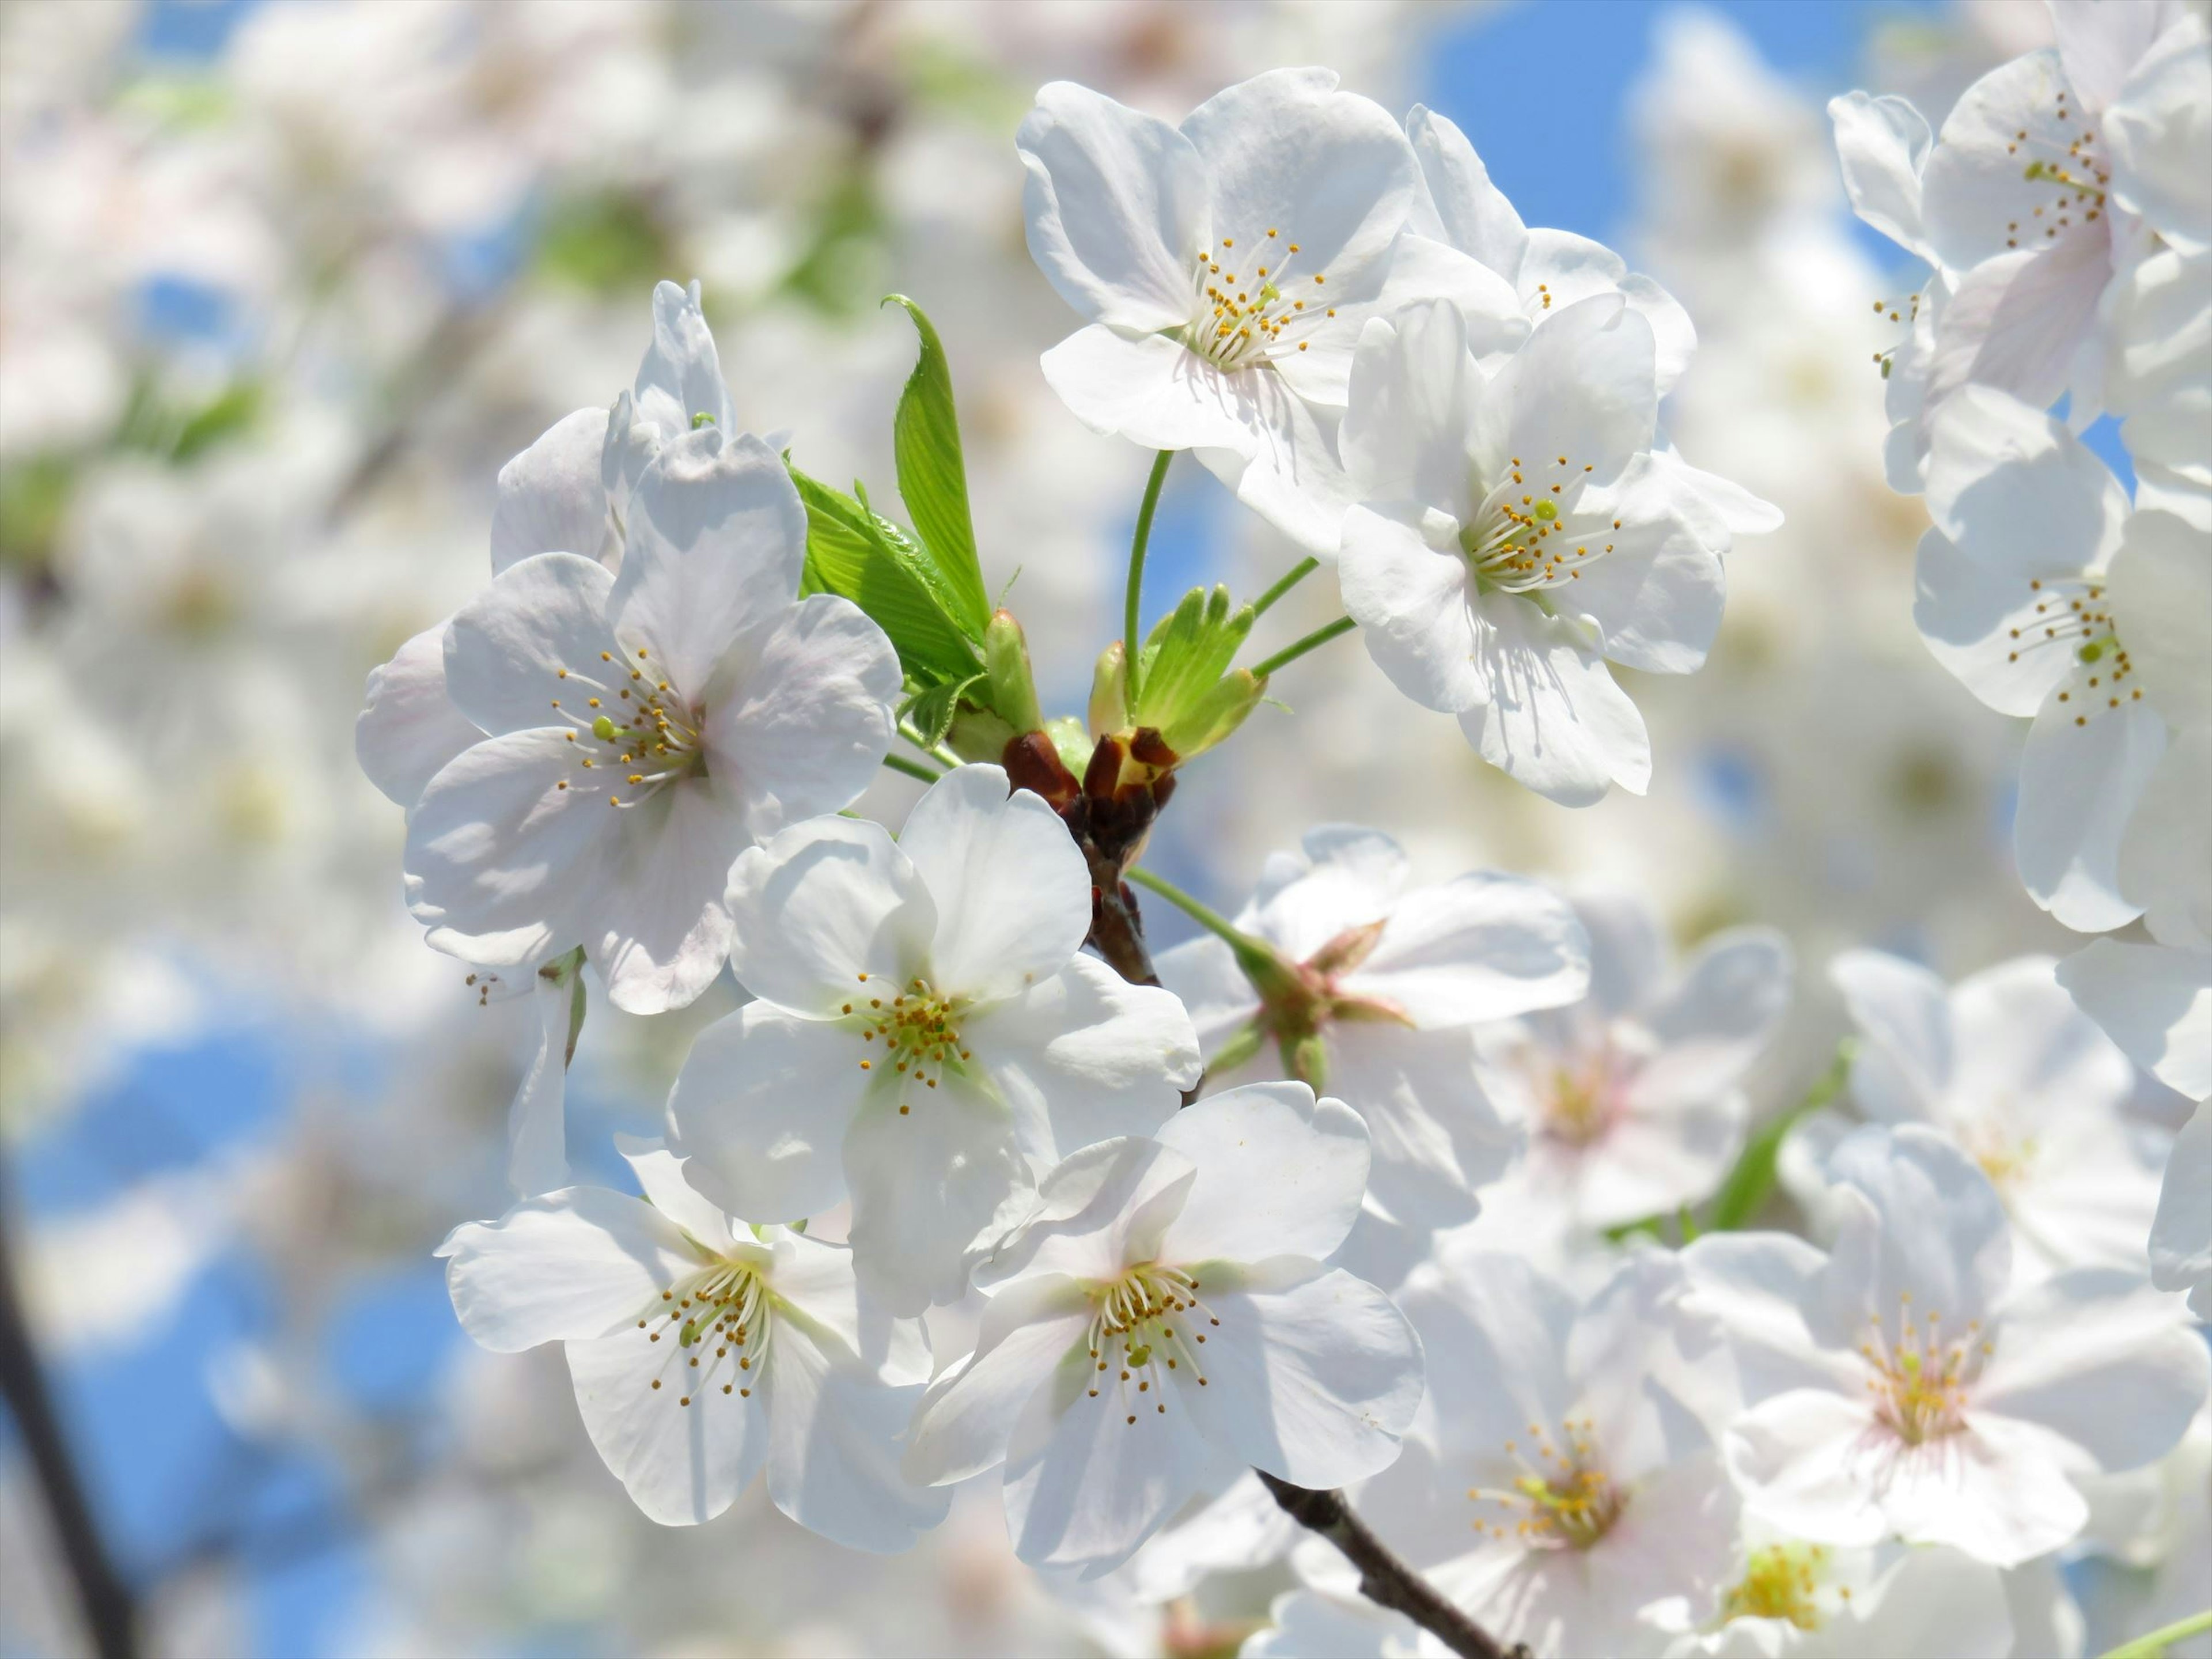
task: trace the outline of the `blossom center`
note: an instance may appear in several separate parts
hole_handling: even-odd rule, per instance
[[[918,1081],[934,1091],[945,1073],[961,1073],[973,1054],[963,1046],[958,1022],[967,1006],[965,998],[939,993],[924,976],[912,976],[902,987],[888,975],[860,972],[855,977],[863,989],[842,1006],[841,1018],[867,1048],[858,1064],[862,1071],[884,1073],[889,1079]],[[898,1111],[908,1115],[910,1107],[902,1098]]]
[[[1869,1334],[1858,1348],[1870,1371],[1866,1382],[1879,1418],[1908,1444],[1917,1445],[1955,1433],[1964,1426],[1963,1415],[1971,1388],[1994,1346],[1981,1338],[1979,1320],[1972,1321],[1947,1338],[1943,1316],[1935,1310],[1916,1319],[1908,1293],[1901,1295],[1893,1328],[1878,1314],[1869,1316]]]
[[[561,666],[554,671],[557,687],[565,695],[551,699],[551,707],[568,727],[568,741],[575,747],[578,770],[600,775],[576,780],[581,787],[607,787],[609,805],[619,810],[637,806],[674,782],[704,773],[703,715],[675,691],[669,682],[651,673],[647,648],[637,647],[635,664],[602,650],[599,665],[589,671]],[[572,781],[563,778],[556,787],[567,791]]]
[[[1199,1279],[1182,1269],[1148,1262],[1128,1269],[1121,1279],[1095,1288],[1096,1312],[1088,1334],[1087,1353],[1095,1368],[1086,1397],[1098,1400],[1110,1386],[1127,1425],[1133,1426],[1148,1396],[1156,1415],[1165,1415],[1168,1373],[1188,1372],[1200,1388],[1209,1386],[1198,1351],[1207,1340],[1206,1330],[1219,1328],[1221,1321],[1199,1297]]]
[[[2063,125],[2075,118],[2063,89],[2055,94],[2055,120],[2063,126],[2057,133],[2017,130],[2006,151],[2021,164],[2023,180],[2051,189],[2051,198],[2031,206],[2027,219],[2008,221],[2007,247],[2046,246],[2068,231],[2096,224],[2100,220],[2111,174],[2100,155],[2094,133],[2084,126],[2069,139]]]
[[[1607,1534],[1626,1508],[1626,1495],[1610,1480],[1597,1447],[1593,1420],[1563,1419],[1556,1437],[1538,1422],[1528,1425],[1529,1451],[1518,1440],[1504,1443],[1506,1456],[1524,1471],[1503,1487],[1470,1486],[1468,1498],[1496,1508],[1496,1517],[1480,1517],[1472,1523],[1477,1533],[1527,1548],[1589,1550]]]
[[[1560,586],[1579,578],[1582,568],[1613,550],[1609,536],[1621,528],[1621,520],[1589,510],[1583,501],[1595,464],[1559,453],[1525,465],[1521,457],[1512,458],[1507,477],[1490,488],[1461,532],[1460,544],[1480,590],[1523,593]]]
[[[1325,302],[1326,272],[1297,269],[1301,246],[1271,227],[1239,252],[1237,238],[1227,237],[1197,254],[1193,268],[1194,307],[1183,338],[1191,349],[1226,372],[1258,366],[1291,351],[1306,349],[1316,323],[1335,314]]]
[[[678,1407],[687,1407],[711,1388],[719,1386],[721,1395],[750,1398],[751,1374],[764,1358],[772,1329],[767,1290],[758,1273],[749,1263],[718,1255],[696,1273],[662,1290],[659,1300],[636,1321],[636,1330],[646,1333],[648,1344],[663,1350],[649,1382],[650,1391],[672,1395]]]
[[[2008,630],[2012,644],[2008,660],[2017,663],[2024,653],[2063,652],[2069,659],[2063,688],[2057,692],[2057,702],[2071,708],[2076,726],[2087,726],[2090,720],[2142,697],[2141,688],[2122,684],[2133,675],[2132,665],[2106,604],[2104,586],[2099,579],[2085,577],[2031,580],[2029,586],[2038,597],[2031,621]]]
[[[1724,1594],[1722,1609],[1722,1621],[1750,1616],[1786,1621],[1802,1631],[1819,1628],[1824,1618],[1814,1597],[1826,1571],[1827,1551],[1820,1546],[1774,1545],[1751,1553],[1743,1578]]]

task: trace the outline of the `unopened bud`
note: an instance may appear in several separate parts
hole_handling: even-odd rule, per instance
[[[1094,738],[1126,730],[1130,723],[1127,701],[1127,660],[1124,645],[1117,640],[1107,647],[1097,660],[1087,711],[1090,732]]]
[[[1023,630],[1012,613],[1002,609],[992,615],[984,638],[985,670],[990,689],[991,706],[1017,732],[1040,730],[1042,725]]]

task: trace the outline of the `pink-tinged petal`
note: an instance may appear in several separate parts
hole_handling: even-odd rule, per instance
[[[2111,251],[2106,236],[2078,234],[2043,251],[2026,247],[1992,257],[1960,276],[1936,332],[1924,404],[1931,417],[1958,396],[1977,386],[2003,391],[2041,409],[2067,391],[2111,276]]]
[[[614,531],[601,469],[609,413],[604,408],[586,408],[565,416],[500,470],[491,529],[491,564],[494,575],[533,554],[557,551],[573,553],[613,568],[619,561],[622,545]]]
[[[446,623],[441,623],[407,640],[388,662],[372,671],[368,678],[363,708],[356,722],[356,757],[372,783],[395,803],[410,809],[436,772],[485,735],[454,706],[447,690],[445,659]]]

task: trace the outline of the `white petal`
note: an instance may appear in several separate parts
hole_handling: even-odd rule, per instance
[[[732,929],[725,897],[731,863],[744,843],[742,825],[711,783],[694,780],[675,783],[622,812],[621,833],[608,839],[608,867],[600,883],[579,905],[587,951],[605,983],[610,1000],[629,1013],[649,1015],[689,1006],[715,980],[726,958]]]
[[[588,782],[596,775],[580,770],[565,732],[549,728],[493,736],[464,752],[434,778],[410,818],[404,862],[412,911],[432,932],[431,943],[471,961],[503,966],[544,962],[574,941],[581,929],[580,912],[608,872],[604,844],[619,836],[621,817]]]
[[[668,281],[657,283],[653,295],[653,338],[640,365],[634,384],[635,418],[657,428],[662,446],[692,430],[700,415],[726,437],[735,437],[736,425],[711,332],[703,315],[699,283],[695,281],[687,289]]]
[[[2204,826],[2212,820],[2212,723],[2175,731],[2149,776],[2123,835],[2118,872],[2124,895],[2143,906],[2145,927],[2153,938],[2173,945],[2201,947],[2212,944],[2212,870]]]
[[[546,1193],[569,1184],[565,1132],[565,1081],[568,1040],[571,1018],[572,988],[541,973],[532,973],[532,1001],[540,1020],[540,1042],[509,1108],[507,1177],[511,1187],[524,1196]]]
[[[1752,1404],[1794,1390],[1825,1389],[1847,1394],[1863,1386],[1856,1356],[1817,1346],[1820,1340],[1838,1340],[1847,1333],[1827,1330],[1820,1307],[1829,1263],[1822,1253],[1802,1239],[1780,1233],[1717,1233],[1699,1237],[1683,1251],[1681,1260],[1693,1291],[1690,1304],[1698,1314],[1718,1321],[1733,1347],[1744,1400]],[[1808,1322],[1808,1310],[1821,1328],[1817,1336]]]
[[[848,1004],[865,1010],[869,998],[893,996],[925,967],[937,920],[934,904],[909,860],[878,823],[826,816],[790,826],[765,845],[746,849],[731,866],[727,901],[734,927],[730,963],[739,981],[755,995],[815,1018],[836,1018]]]
[[[1195,458],[1235,493],[1238,500],[1306,552],[1326,562],[1336,555],[1345,514],[1355,495],[1341,466],[1336,443],[1340,410],[1306,402],[1279,374],[1249,368],[1231,377],[1219,377],[1220,410],[1239,435],[1225,446],[1195,446]]]
[[[1488,872],[1473,872],[1407,896],[1395,903],[1371,954],[1340,981],[1346,992],[1386,1001],[1422,1028],[1435,1028],[1504,1018],[1577,1000],[1589,985],[1588,941],[1571,905],[1554,890],[1533,880]]]
[[[936,905],[938,927],[930,959],[938,992],[991,1000],[1012,996],[1062,968],[1080,946],[1091,924],[1091,882],[1082,854],[1054,811],[1026,789],[1009,794],[1006,774],[995,766],[971,765],[957,769],[932,786],[913,808],[900,836],[900,849],[912,863]]]
[[[2057,6],[2052,9],[2053,34],[2066,83],[2079,107],[2100,117],[2121,94],[2130,71],[2159,40],[2168,18],[2181,8],[2089,3]]]
[[[1770,929],[1731,929],[1704,941],[1686,963],[1675,987],[1644,1014],[1644,1024],[1660,1044],[1660,1051],[1644,1064],[1632,1088],[1632,1099],[1639,1109],[1672,1103],[1691,1103],[1716,1097],[1734,1087],[1772,1037],[1789,1006],[1791,992],[1791,957],[1786,939]]]
[[[1999,1567],[2011,1568],[2058,1547],[2077,1534],[2087,1517],[2087,1504],[2050,1452],[2048,1437],[2016,1422],[1969,1414],[1966,1430],[1909,1447],[1895,1446],[1881,1471],[1881,1504],[1890,1528],[1908,1542],[1952,1547]]]
[[[2134,1074],[2123,1055],[2076,1006],[2057,981],[2050,958],[2033,956],[1998,965],[1960,982],[1950,997],[1958,1056],[1949,1088],[1952,1109],[1997,1113],[2025,1137],[2061,1135],[2100,1114],[2122,1112],[2135,1086]]]
[[[697,1396],[686,1394],[701,1376],[687,1364],[688,1351],[671,1340],[647,1346],[647,1334],[632,1330],[594,1341],[571,1341],[566,1351],[580,1414],[594,1446],[644,1515],[661,1525],[699,1524],[726,1510],[763,1465],[773,1431],[763,1392],[755,1388],[751,1397],[720,1392],[727,1374],[702,1384]]]
[[[1407,883],[1411,865],[1397,842],[1379,830],[1354,824],[1319,825],[1303,835],[1297,852],[1271,854],[1251,902],[1239,918],[1239,925],[1261,934],[1293,960],[1304,961],[1343,932],[1384,919]]]
[[[757,439],[709,428],[685,434],[664,445],[631,495],[623,567],[607,603],[627,665],[695,706],[711,702],[723,659],[780,622],[796,599],[806,535],[805,510],[779,457]]]
[[[1159,1144],[1180,1152],[1197,1167],[1197,1178],[1180,1213],[1170,1224],[1160,1246],[1164,1260],[1193,1264],[1214,1261],[1251,1262],[1285,1255],[1324,1259],[1341,1244],[1358,1213],[1370,1163],[1367,1132],[1359,1117],[1338,1100],[1319,1100],[1301,1083],[1254,1084],[1206,1098],[1176,1115],[1156,1135]]]
[[[2124,702],[2120,707],[2076,714],[2087,691],[2065,702],[2052,700],[2036,717],[2023,750],[2014,829],[2015,854],[2022,881],[2033,898],[2063,924],[2081,932],[2100,931],[2123,926],[2140,912],[2121,892],[2118,867],[2121,840],[2130,815],[2166,745],[2165,725],[2146,703]]]
[[[445,660],[446,623],[441,623],[407,640],[388,662],[370,672],[355,732],[356,757],[372,783],[396,804],[411,808],[432,777],[456,756],[481,739],[484,734],[454,707],[447,691]]]
[[[1475,1189],[1502,1176],[1520,1142],[1516,1131],[1501,1120],[1477,1079],[1472,1035],[1463,1027],[1420,1032],[1388,1024],[1338,1021],[1329,1030],[1327,1086],[1365,1122],[1372,1151],[1368,1190],[1393,1219],[1420,1230],[1470,1219],[1476,1212]]]
[[[2212,145],[2206,112],[2212,108],[2212,58],[2202,20],[2192,17],[2166,30],[2131,70],[2105,118],[2102,131],[2112,155],[2116,194],[2172,243],[2194,252],[2212,245],[2212,191],[2199,164]]]
[[[1537,793],[1563,805],[1589,805],[1601,798],[1611,782],[1639,795],[1649,784],[1650,763],[1649,740],[1641,715],[1573,623],[1546,615],[1527,600],[1498,594],[1483,603],[1478,635],[1479,664],[1486,678],[1487,700],[1461,713],[1462,729],[1483,758]]]
[[[1323,317],[1309,324],[1310,331],[1294,349],[1280,350],[1273,361],[1276,374],[1292,392],[1310,404],[1340,410],[1346,404],[1358,339],[1372,319],[1402,318],[1411,307],[1436,304],[1456,315],[1465,328],[1467,346],[1478,359],[1512,351],[1526,338],[1530,328],[1510,284],[1480,262],[1448,246],[1408,232],[1398,236],[1387,255],[1355,276],[1330,280]]]
[[[1480,698],[1485,689],[1479,665],[1479,625],[1472,605],[1468,562],[1455,547],[1435,547],[1409,524],[1355,506],[1344,518],[1339,571],[1346,609],[1359,623],[1370,655],[1398,690],[1425,707],[1455,714]]]
[[[1073,82],[1052,82],[1041,89],[1015,140],[1026,172],[1024,204],[1030,254],[1062,298],[1089,320],[1146,332],[1181,326],[1192,319],[1194,263],[1209,244],[1210,219],[1204,167],[1189,142],[1172,126]]]
[[[1260,406],[1245,383],[1259,374],[1225,375],[1177,340],[1162,334],[1127,335],[1096,323],[1068,337],[1039,359],[1046,381],[1079,420],[1103,434],[1122,436],[1146,449],[1226,448],[1243,460],[1256,449]]]
[[[1414,227],[1421,234],[1439,239],[1477,259],[1510,282],[1516,279],[1529,234],[1509,200],[1491,180],[1482,162],[1462,130],[1449,119],[1417,104],[1407,118],[1407,131],[1422,173],[1425,198],[1415,208]]]
[[[1924,402],[1931,416],[1962,391],[1979,386],[2011,393],[2041,409],[2066,391],[2112,272],[2106,237],[2078,234],[2044,251],[2025,247],[1989,258],[1960,276],[1937,327]],[[2094,413],[2077,398],[2075,414]]]
[[[691,1187],[684,1173],[687,1160],[672,1152],[661,1140],[617,1134],[616,1147],[631,1168],[645,1199],[659,1212],[711,1252],[726,1255],[738,1249],[729,1218]],[[749,1232],[743,1249],[746,1256],[766,1265],[767,1254],[758,1251]]]
[[[1158,1259],[1164,1231],[1187,1202],[1196,1176],[1190,1158],[1156,1139],[1120,1138],[1091,1146],[1071,1155],[1042,1177],[1026,1214],[976,1273],[978,1285],[989,1285],[1016,1277],[1060,1276],[1091,1283],[1117,1279],[1131,1264]]]
[[[1610,492],[1558,521],[1567,542],[1597,556],[1575,565],[1571,587],[1556,596],[1560,611],[1586,618],[1598,629],[1604,655],[1625,665],[1650,672],[1686,673],[1701,666],[1718,631],[1727,586],[1720,550],[1726,544],[1725,530],[1709,534],[1690,514],[1705,517],[1701,498],[1669,499],[1684,487],[1679,472],[1641,459],[1620,492]]]
[[[2124,493],[2102,461],[2044,410],[1997,389],[1974,386],[1952,398],[1934,425],[1925,477],[1929,514],[1962,554],[1994,569],[2028,577],[2069,574],[2103,565],[2117,548],[2128,509]]]
[[[1412,305],[1390,319],[1371,319],[1361,331],[1350,375],[1347,407],[1339,440],[1343,465],[1360,500],[1430,507],[1458,518],[1468,514],[1473,479],[1466,442],[1485,384],[1468,349],[1466,325],[1459,311],[1449,303],[1432,301]]]
[[[1859,1105],[1873,1117],[1889,1121],[1935,1121],[1950,1084],[1954,1062],[1948,994],[1941,978],[1918,964],[1882,952],[1853,950],[1832,960],[1828,972],[1854,1020],[1871,1044],[1852,1060],[1851,1086]]]
[[[600,471],[609,414],[605,408],[586,408],[565,416],[500,470],[491,531],[491,565],[495,576],[522,559],[541,552],[567,551],[612,567],[621,554]]]
[[[1921,173],[1933,140],[1926,121],[1907,100],[1855,91],[1832,99],[1827,105],[1846,191],[1859,218],[1907,251],[1932,258],[1923,241]]]
[[[1093,1313],[1091,1301],[1073,1281],[1056,1275],[1045,1275],[1007,1285],[993,1296],[984,1310],[974,1352],[948,1368],[929,1387],[914,1417],[903,1468],[911,1479],[938,1486],[966,1478],[1000,1462],[1027,1401],[1072,1352],[1079,1352]]]
[[[1984,703],[2000,713],[2031,717],[2069,679],[2075,667],[2075,630],[2068,628],[2062,636],[2053,613],[2054,598],[2021,574],[1966,556],[1940,531],[1930,528],[1917,544],[1914,621],[1932,655]]]
[[[774,1253],[770,1286],[780,1304],[810,1328],[814,1340],[842,1363],[855,1360],[877,1381],[894,1386],[921,1385],[929,1380],[933,1364],[927,1332],[921,1320],[892,1318],[860,1288],[851,1249],[778,1226],[763,1230],[763,1241]]]
[[[811,815],[835,811],[848,805],[872,781],[891,740],[901,672],[896,653],[881,629],[846,599],[816,593],[787,608],[757,643],[757,652],[709,712],[706,732],[712,766],[727,762],[749,833],[760,836]]]
[[[1183,1003],[1202,1049],[1212,1051],[1257,1012],[1259,1000],[1225,942],[1212,934],[1204,934],[1158,954],[1154,966],[1164,985]]]
[[[1846,1285],[1856,1279],[1866,1310],[1888,1321],[1901,1304],[1940,1314],[1948,1329],[1956,1331],[1975,1319],[1985,1319],[2010,1277],[2013,1249],[2009,1226],[1996,1190],[1978,1166],[1943,1133],[1923,1126],[1907,1125],[1894,1130],[1869,1126],[1840,1143],[1827,1164],[1831,1180],[1854,1189],[1867,1200],[1866,1206],[1845,1208],[1833,1255],[1836,1278]]]
[[[1618,477],[1632,457],[1652,448],[1656,425],[1656,343],[1650,324],[1615,295],[1602,295],[1550,312],[1523,347],[1494,376],[1485,404],[1481,454],[1486,477],[1499,477],[1512,457],[1567,455],[1573,469],[1592,468],[1594,483],[1607,484]]]
[[[1048,1164],[1073,1151],[1113,1136],[1148,1133],[1180,1108],[1182,1091],[1197,1084],[1202,1067],[1195,1031],[1176,996],[1159,988],[1131,985],[1103,963],[1079,951],[1059,973],[962,1023],[961,1042],[1011,1109],[1027,1157]]]
[[[2212,724],[2212,535],[2168,512],[2140,509],[2130,516],[2111,568],[2108,590],[2114,621],[2127,647],[2131,672],[2139,676],[2146,692],[2177,726]]]
[[[572,554],[557,552],[535,556],[510,567],[454,615],[445,634],[447,694],[462,714],[487,733],[497,734],[553,725],[589,726],[593,717],[584,678],[611,686],[615,672],[602,659],[618,648],[608,621],[608,600],[614,580],[603,565]]]
[[[902,1551],[945,1518],[951,1493],[912,1484],[900,1472],[901,1437],[922,1391],[919,1386],[889,1388],[820,1345],[801,1321],[777,1316],[765,1362],[762,1389],[773,1419],[767,1455],[767,1484],[775,1506],[802,1526],[848,1547],[881,1553]]]
[[[2212,1093],[2212,951],[2190,950],[2100,939],[2058,965],[2058,981],[2131,1060],[2188,1098],[2201,1100]]]
[[[574,1187],[519,1203],[497,1222],[465,1224],[453,1230],[435,1253],[448,1259],[447,1283],[458,1317],[475,1341],[495,1352],[515,1352],[548,1341],[611,1337],[628,1328],[677,1280],[699,1269],[705,1259],[670,1221],[641,1200],[603,1188]]]
[[[858,1035],[756,1001],[714,1023],[696,1037],[668,1100],[669,1118],[680,1147],[690,1158],[690,1179],[727,1213],[767,1220],[798,1220],[831,1208],[846,1195],[840,1148],[868,1079],[858,1067],[864,1053]]]
[[[1218,1320],[1196,1364],[1206,1382],[1203,1389],[1176,1373],[1181,1402],[1243,1459],[1295,1485],[1328,1488],[1374,1474],[1396,1457],[1398,1437],[1410,1424],[1422,1397],[1421,1346],[1404,1316],[1381,1291],[1341,1270],[1308,1267],[1295,1273],[1223,1288],[1202,1280],[1203,1312]]]
[[[2207,1301],[2212,1301],[2212,1108],[2201,1103],[2174,1140],[2149,1238],[2152,1280],[2164,1290],[2190,1291],[2191,1310],[2205,1318]]]
[[[843,1161],[854,1201],[851,1238],[862,1283],[894,1315],[908,1316],[958,1298],[968,1285],[968,1255],[1005,1205],[1029,1183],[1005,1109],[981,1098],[956,1079],[949,1079],[904,1115],[879,1103],[855,1116],[843,1143]]]
[[[1742,486],[1711,472],[1689,465],[1670,447],[1653,450],[1651,462],[1700,501],[1733,536],[1771,533],[1783,526],[1785,519],[1779,507],[1755,495]],[[1667,336],[1662,332],[1659,335],[1663,369]],[[1916,475],[1914,490],[1919,488]]]
[[[2169,1297],[2154,1290],[2140,1272],[2081,1267],[2058,1274],[2008,1302],[1995,1335],[1995,1351],[1972,1393],[1973,1411],[2033,1424],[2059,1435],[2103,1473],[2118,1473],[2151,1462],[2174,1448],[2203,1401],[2212,1374],[2205,1345]]]
[[[1961,94],[1947,116],[1923,169],[1923,223],[1936,258],[1953,271],[1966,271],[2026,240],[2025,252],[2038,252],[2043,229],[2051,227],[2060,191],[2056,182],[2027,176],[2030,162],[2060,163],[2083,125],[2083,112],[2061,100],[2066,84],[2056,52],[2045,48],[2017,57],[1984,75]],[[2044,216],[2034,215],[2038,206],[2051,210]]]
[[[1878,1445],[1882,1434],[1865,1404],[1823,1389],[1802,1389],[1778,1395],[1750,1409],[1729,1429],[1723,1439],[1724,1456],[1750,1510],[1783,1531],[1809,1541],[1845,1546],[1871,1545],[1889,1529],[1865,1466],[1871,1459],[1863,1447]]]

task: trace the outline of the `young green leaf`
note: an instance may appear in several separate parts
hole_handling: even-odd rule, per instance
[[[808,514],[808,543],[802,592],[828,592],[850,599],[881,627],[894,644],[908,678],[925,684],[965,680],[982,670],[980,651],[948,612],[939,592],[920,568],[911,541],[867,509],[865,504],[793,468],[789,470]]]
[[[920,356],[901,397],[895,417],[894,442],[899,489],[927,554],[942,580],[954,618],[971,637],[981,638],[991,612],[980,569],[964,475],[964,466],[949,368],[939,337],[921,307],[905,296],[893,294],[883,302],[902,306],[912,319],[920,337]]]

